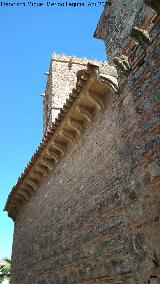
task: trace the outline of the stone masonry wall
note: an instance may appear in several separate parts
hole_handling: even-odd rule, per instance
[[[77,79],[76,75],[78,70],[82,69],[86,69],[86,65],[88,61],[87,59],[80,59],[72,56],[68,56],[60,55],[53,53],[48,76],[45,95],[43,99],[43,108],[44,116],[43,114],[44,128],[44,132],[50,128],[52,123],[58,115],[59,111],[63,106],[72,90],[75,87]]]
[[[105,44],[107,53],[110,58],[115,56],[119,56],[124,53],[130,43],[130,35],[131,31],[134,26],[142,26],[142,23],[145,26],[146,23],[148,23],[148,19],[153,15],[154,11],[148,6],[144,2],[144,0],[109,0],[103,12],[99,22],[95,33],[95,37],[103,40]]]
[[[160,210],[159,177],[158,145],[160,140],[158,128],[159,112],[158,98],[159,76],[157,66],[159,58],[158,47],[158,36],[155,36],[153,41],[149,48],[143,64],[139,62],[141,50],[137,51],[133,69],[129,76],[121,80],[121,91],[114,102],[102,113],[97,116],[92,124],[81,138],[61,161],[55,170],[41,186],[37,192],[27,204],[17,219],[15,223],[12,263],[13,263],[11,284],[84,283],[137,284],[159,283],[160,275],[160,229],[159,214]],[[153,35],[157,35],[157,23],[152,30]]]

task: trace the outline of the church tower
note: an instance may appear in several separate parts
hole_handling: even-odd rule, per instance
[[[73,88],[75,88],[77,77],[76,75],[78,70],[82,69],[86,69],[87,64],[89,60],[85,58],[81,59],[74,56],[70,56],[60,55],[53,52],[49,70],[49,71],[44,73],[48,76],[45,93],[42,94],[43,98],[43,133],[50,129],[51,126],[58,114],[60,110],[66,101]]]

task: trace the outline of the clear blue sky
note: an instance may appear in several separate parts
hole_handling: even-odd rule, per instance
[[[0,32],[1,36],[0,47],[0,93],[1,97],[0,104],[0,123],[1,127],[0,134],[0,207],[0,259],[4,257],[10,257],[11,253],[13,230],[13,222],[3,210],[8,194],[38,145],[42,137],[42,99],[39,94],[45,90],[46,79],[43,73],[48,70],[52,52],[63,53],[80,57],[87,57],[91,59],[106,60],[105,51],[103,42],[95,39],[92,36],[103,7],[83,7],[79,8],[67,7],[58,7],[0,7]]]

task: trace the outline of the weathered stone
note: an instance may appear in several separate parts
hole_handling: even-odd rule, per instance
[[[116,57],[119,57],[123,54],[127,55],[126,53],[130,44],[130,34],[133,27],[136,26],[140,29],[142,24],[148,19],[148,14],[146,9],[146,5],[143,0],[124,0],[116,1],[110,1],[112,5],[106,5],[98,23],[94,36],[95,37],[104,41],[106,47],[107,53],[112,60]],[[154,11],[149,15],[152,16]]]
[[[113,63],[115,64],[117,68],[120,72],[121,73],[125,75],[127,75],[131,69],[128,59],[128,57],[123,55],[124,56],[119,57],[121,58],[116,57],[113,59]]]
[[[149,6],[153,9],[159,14],[160,14],[160,1],[158,0],[144,0],[144,3]]]
[[[133,27],[137,26],[139,30],[148,29],[153,19],[152,14],[147,19],[146,6],[143,0],[123,0],[121,1],[112,1],[104,8],[103,17],[104,23],[100,22],[98,28],[102,34],[112,59],[116,56],[122,60],[118,62],[126,71],[128,76],[119,76],[118,83],[113,86],[113,81],[117,79],[117,73],[113,66],[90,64],[90,69],[85,74],[85,66],[78,72],[77,79],[81,81],[83,76],[89,89],[88,93],[74,90],[72,97],[58,122],[57,132],[51,133],[57,137],[50,143],[47,135],[45,145],[51,144],[45,151],[45,147],[41,149],[44,159],[52,159],[54,166],[54,171],[49,171],[51,161],[43,160],[48,167],[37,161],[32,179],[43,174],[36,191],[33,195],[26,193],[19,187],[19,193],[14,189],[9,198],[15,200],[8,209],[10,215],[15,221],[14,240],[13,244],[11,284],[83,283],[138,284],[159,283],[160,275],[160,255],[159,250],[160,238],[159,215],[160,202],[159,187],[159,171],[160,167],[159,156],[159,89],[160,85],[159,58],[159,33],[157,21],[153,22],[150,32],[152,40],[146,48],[146,52],[138,45],[133,52],[134,40],[129,36]],[[60,76],[59,85],[65,72],[69,75],[74,65],[69,59],[66,63],[56,61],[55,80],[59,77],[59,70],[64,70]],[[104,98],[109,94],[112,99],[106,104]],[[76,107],[69,117],[69,112],[75,103]],[[132,69],[129,73],[129,65],[130,59],[132,63]],[[20,211],[16,208],[21,203]],[[112,78],[110,86],[108,79]],[[53,97],[59,103],[57,96]],[[125,53],[126,58],[120,57]],[[66,83],[66,96],[68,88]],[[59,92],[63,95],[62,88]],[[26,203],[21,202],[24,198]],[[58,86],[56,91],[58,97]],[[12,194],[16,195],[14,199]]]
[[[150,42],[150,39],[149,34],[147,30],[143,30],[136,27],[133,27],[131,31],[131,34],[130,34],[132,38],[134,38],[139,44],[140,45],[144,48],[146,48]]]

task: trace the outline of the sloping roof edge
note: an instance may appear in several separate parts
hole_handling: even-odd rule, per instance
[[[77,74],[77,79],[76,88],[72,90],[72,92],[69,97],[52,126],[50,130],[46,132],[39,146],[36,150],[31,159],[20,176],[17,182],[13,187],[8,197],[4,210],[8,212],[8,216],[15,220],[21,209],[24,205],[37,190],[40,184],[51,171],[53,171],[59,161],[67,151],[69,145],[73,143],[78,137],[82,135],[85,130],[87,125],[93,121],[96,111],[102,111],[106,102],[106,94],[117,93],[118,89],[117,72],[114,66],[105,63],[98,65],[89,62],[87,65],[87,69],[78,71]]]

